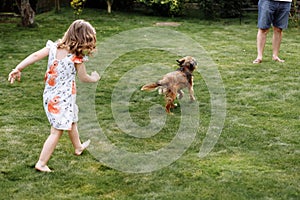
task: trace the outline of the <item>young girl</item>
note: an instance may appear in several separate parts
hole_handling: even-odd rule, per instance
[[[50,134],[45,142],[38,161],[35,166],[36,170],[44,172],[51,172],[47,164],[64,130],[67,130],[70,139],[75,149],[75,155],[80,155],[90,142],[89,140],[83,143],[80,142],[79,135],[77,128],[78,115],[78,109],[76,103],[76,93],[75,76],[77,74],[80,81],[85,82],[96,82],[101,78],[97,72],[93,72],[88,76],[84,63],[87,59],[87,56],[91,55],[95,50],[96,46],[96,33],[91,24],[83,20],[77,20],[73,22],[65,33],[63,38],[56,42],[48,41],[45,47],[38,51],[33,53],[26,58],[13,69],[8,78],[11,84],[16,80],[20,81],[21,75],[21,71],[28,66],[48,56],[48,65],[45,77],[45,87],[43,97],[44,108],[51,127]]]

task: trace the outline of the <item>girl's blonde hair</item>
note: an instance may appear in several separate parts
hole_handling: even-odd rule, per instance
[[[70,53],[74,54],[79,57],[83,57],[86,55],[90,55],[95,51],[96,47],[96,32],[94,28],[90,23],[83,20],[77,20],[73,22],[65,33],[63,38],[62,39],[58,41],[58,48],[67,48]]]

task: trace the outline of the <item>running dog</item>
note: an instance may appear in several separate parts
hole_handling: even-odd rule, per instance
[[[155,83],[150,83],[145,85],[140,89],[143,90],[148,91],[152,91],[158,88],[159,88],[160,93],[164,94],[165,96],[166,103],[165,108],[167,113],[171,114],[171,113],[170,109],[175,107],[174,101],[176,98],[178,92],[178,97],[180,100],[183,96],[183,92],[182,89],[184,88],[188,88],[189,93],[191,102],[195,100],[193,86],[193,76],[192,74],[194,70],[195,70],[197,66],[197,62],[194,57],[188,56],[187,56],[175,61],[179,62],[178,63],[179,67],[176,71],[168,73],[167,74],[163,76],[163,78]]]

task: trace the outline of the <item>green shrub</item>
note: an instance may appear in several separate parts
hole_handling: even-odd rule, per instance
[[[183,6],[185,0],[138,0],[136,1],[144,4],[148,7],[150,7],[155,13],[160,15],[163,16],[178,16],[182,14]]]
[[[239,17],[242,12],[242,8],[250,5],[250,0],[241,1],[231,0],[196,0],[199,4],[200,8],[204,13],[207,18],[226,18]]]
[[[84,7],[84,5],[86,1],[87,0],[72,0],[70,3],[70,4],[74,11],[75,17],[76,15],[77,19],[82,12]]]

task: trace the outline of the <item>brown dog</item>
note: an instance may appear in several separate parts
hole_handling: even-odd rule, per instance
[[[164,75],[162,79],[154,83],[147,84],[142,87],[141,90],[151,91],[160,88],[161,94],[162,92],[165,96],[166,104],[165,108],[167,113],[171,113],[170,109],[175,107],[174,101],[178,92],[180,100],[183,96],[183,92],[181,89],[188,87],[190,98],[193,102],[195,100],[193,86],[193,77],[192,72],[196,69],[197,65],[197,64],[196,60],[192,57],[191,56],[187,56],[177,60],[179,67],[176,71],[168,73],[169,74]]]

